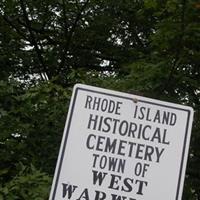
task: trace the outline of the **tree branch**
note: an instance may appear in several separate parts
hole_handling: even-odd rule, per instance
[[[89,0],[87,0],[84,4],[80,9],[78,14],[77,15],[73,24],[66,39],[66,44],[65,42],[64,50],[62,52],[61,59],[60,68],[62,68],[65,64],[66,59],[65,55],[69,49],[70,47],[71,41],[75,32],[75,30],[77,26],[80,19],[81,19],[82,13],[85,9],[86,8],[88,3],[89,3]],[[63,14],[65,14],[65,9],[63,8]],[[65,6],[64,0],[63,1],[63,6],[64,8]],[[64,18],[65,20],[65,17]]]
[[[3,20],[10,26],[12,27],[10,28],[13,28],[18,34],[18,35],[22,36],[25,40],[29,41],[29,39],[27,38],[25,34],[23,34],[19,28],[5,15],[2,15]]]
[[[45,75],[45,79],[42,74],[43,72],[43,71],[47,73],[48,73],[47,69],[44,62],[41,51],[40,50],[35,36],[32,30],[31,26],[31,22],[29,21],[28,14],[26,10],[26,7],[23,0],[20,0],[20,4],[23,14],[23,18],[24,16],[26,26],[30,34],[30,41],[32,45],[33,45],[39,60],[41,66],[40,67],[40,71],[41,79],[44,80],[44,78],[47,82],[48,79]]]
[[[169,87],[171,80],[172,82],[173,75],[179,63],[179,60],[181,53],[183,45],[183,39],[185,32],[185,20],[186,4],[186,0],[182,0],[182,9],[181,18],[180,22],[181,20],[180,31],[180,36],[178,41],[178,45],[176,46],[178,46],[175,56],[174,61],[172,65],[171,70],[168,77],[166,84],[164,88],[168,88],[168,85]]]

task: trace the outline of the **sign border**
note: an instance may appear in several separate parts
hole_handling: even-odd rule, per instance
[[[56,182],[53,182],[51,190],[52,199],[50,200],[55,200],[55,198],[57,190],[58,183],[60,176],[61,169],[62,167],[63,159],[67,143],[69,132],[71,126],[71,122],[73,115],[75,104],[77,97],[78,91],[83,91],[100,94],[115,97],[133,101],[135,103],[133,98],[127,96],[123,96],[115,94],[108,93],[101,91],[95,91],[94,89],[90,89],[81,87],[81,84],[77,84],[77,86],[74,86],[74,95],[72,98],[71,108],[69,112],[69,118],[66,123],[66,127],[64,131],[63,139],[61,140],[64,140],[63,145],[61,145],[60,154],[58,158],[56,170],[54,180]],[[191,111],[188,106],[188,110],[180,107],[176,107],[168,105],[164,105],[160,103],[155,102],[150,102],[147,100],[142,100],[138,99],[137,101],[140,102],[154,105],[173,109],[180,110],[187,112],[187,121],[185,129],[185,135],[183,144],[181,161],[179,169],[179,175],[176,193],[176,197],[175,200],[178,200],[180,193],[180,189],[182,176],[184,164],[186,149],[187,139],[187,137],[190,142],[190,138],[188,138],[189,125],[191,113]],[[98,90],[98,87],[88,86],[89,87],[97,88]],[[128,94],[130,95],[137,96],[133,94],[132,94]],[[104,90],[108,90],[106,89],[102,88]],[[158,100],[157,100],[155,101],[160,101]]]

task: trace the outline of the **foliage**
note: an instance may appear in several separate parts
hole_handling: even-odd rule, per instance
[[[65,90],[61,87],[50,83],[46,83],[23,90],[20,86],[15,83],[3,84],[2,81],[0,97],[1,113],[0,128],[1,132],[0,139],[0,153],[1,161],[0,165],[3,170],[3,177],[2,182],[9,180],[16,174],[16,163],[21,162],[25,165],[32,163],[33,165],[42,169],[42,170],[52,174],[55,168],[50,163],[55,163],[57,158],[57,154],[63,130],[63,125],[65,121],[67,106],[71,92],[70,90]]]
[[[5,187],[0,188],[0,199],[5,200],[25,200],[29,199],[40,200],[48,199],[49,191],[49,187],[51,182],[51,178],[46,174],[34,168],[33,164],[29,167],[26,167],[22,165],[21,164],[19,173],[9,182],[4,186]]]
[[[194,0],[164,0],[160,1],[150,0],[68,0],[37,0],[33,1],[19,0],[1,0],[0,5],[0,149],[0,191],[2,195],[8,195],[5,199],[45,199],[49,186],[49,177],[52,177],[54,170],[72,88],[75,83],[83,83],[123,91],[192,106],[195,111],[195,115],[183,199],[196,200],[200,199],[200,136],[199,132],[200,128],[200,48],[199,3]],[[30,195],[31,191],[31,185],[33,185],[34,197],[21,195]],[[30,187],[22,189],[25,183],[30,183]]]

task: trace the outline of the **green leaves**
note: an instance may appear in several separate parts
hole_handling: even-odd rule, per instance
[[[31,164],[29,168],[25,166],[21,164],[19,166],[20,170],[19,170],[18,174],[15,175],[15,177],[4,185],[0,185],[0,199],[3,200],[28,200],[26,199],[42,200],[47,199],[49,194],[51,179],[47,174],[43,173],[39,170],[38,170],[32,165]]]
[[[155,0],[144,0],[144,7],[148,9],[155,8],[157,7],[157,1]]]
[[[0,136],[0,155],[1,161],[0,165],[1,181],[4,184],[12,179],[14,175],[18,173],[18,171],[15,167],[21,161],[25,166],[30,163],[48,173],[52,174],[54,170],[61,138],[64,127],[70,95],[71,95],[71,89],[65,89],[57,85],[50,83],[41,84],[34,87],[24,89],[13,83],[2,83],[3,86],[0,90],[0,109],[1,107],[0,126],[1,133]]]
[[[68,107],[72,86],[77,83],[83,83],[156,98],[193,106],[196,115],[192,137],[185,191],[185,199],[200,199],[199,184],[199,133],[200,125],[199,121],[200,105],[200,72],[199,68],[200,58],[200,46],[199,5],[195,0],[189,1],[165,0],[160,1],[152,0],[137,1],[127,0],[97,0],[83,1],[62,1],[58,0],[38,1],[23,1],[28,21],[22,12],[22,8],[18,0],[1,0],[0,5],[0,133],[0,181],[3,193],[8,198],[14,199],[16,193],[18,198],[32,199],[26,196],[31,188],[20,193],[18,185],[28,182],[27,177],[36,181],[43,181],[34,175],[35,171],[31,170],[31,177],[16,166],[21,162],[26,167],[30,168],[30,163],[43,174],[52,175],[55,165]],[[35,193],[40,192],[40,188],[35,187]],[[42,198],[31,193],[37,200]],[[13,197],[9,196],[9,189]],[[12,190],[13,187],[18,189]]]

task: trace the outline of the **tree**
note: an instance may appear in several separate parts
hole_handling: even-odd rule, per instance
[[[199,4],[193,0],[164,0],[160,1],[150,0],[139,1],[123,0],[50,0],[46,1],[2,0],[0,4],[0,109],[0,157],[1,161],[0,166],[1,193],[5,194],[5,188],[10,186],[12,181],[17,182],[29,172],[17,166],[24,166],[29,170],[33,166],[45,177],[52,176],[64,124],[67,107],[71,93],[71,88],[75,83],[80,82],[128,92],[138,93],[147,96],[193,106],[195,110],[195,116],[184,193],[184,199],[200,199],[200,181],[199,138],[200,89],[199,46],[200,39],[199,32]]]

